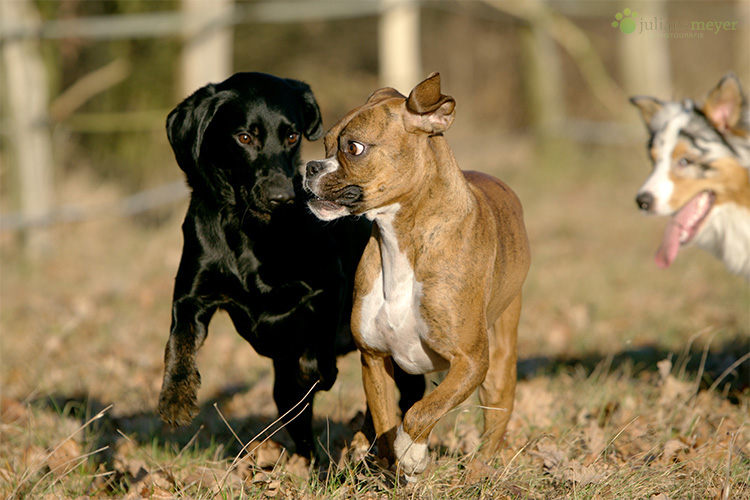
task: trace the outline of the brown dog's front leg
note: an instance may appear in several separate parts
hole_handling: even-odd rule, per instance
[[[371,413],[376,434],[379,454],[390,462],[394,463],[393,444],[396,433],[397,417],[397,410],[395,392],[395,384],[393,376],[393,367],[391,358],[387,356],[378,356],[362,351],[361,356],[363,385],[368,406]]]
[[[487,371],[486,354],[483,356],[484,362],[464,354],[454,356],[451,366],[444,380],[431,392],[411,408],[405,415],[401,426],[398,430],[394,445],[394,452],[400,468],[407,475],[419,474],[424,471],[429,462],[428,439],[431,431],[440,418],[463,401],[467,399],[482,381]]]

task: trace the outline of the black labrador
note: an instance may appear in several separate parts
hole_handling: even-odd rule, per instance
[[[273,396],[281,416],[301,401],[317,381],[314,391],[308,396],[308,406],[298,417],[294,411],[284,419],[299,454],[309,456],[315,451],[312,430],[312,400],[315,390],[328,390],[337,378],[336,356],[354,350],[349,324],[354,272],[371,230],[367,220],[345,220],[332,224],[323,224],[307,210],[299,172],[301,135],[312,141],[323,135],[321,113],[308,84],[260,73],[238,73],[221,83],[205,85],[182,102],[167,117],[167,133],[177,161],[193,191],[183,227],[184,245],[174,289],[171,329],[165,352],[165,370],[159,402],[160,418],[173,425],[186,425],[198,414],[197,395],[200,379],[195,354],[206,338],[209,321],[218,308],[227,311],[236,329],[261,355],[272,358],[275,378]],[[424,379],[396,373],[402,395],[400,405],[405,409],[424,395]]]

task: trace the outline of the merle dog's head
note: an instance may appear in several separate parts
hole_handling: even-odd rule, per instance
[[[167,117],[167,134],[179,166],[185,173],[195,195],[206,197],[222,205],[233,205],[238,212],[251,215],[262,221],[268,221],[276,208],[294,202],[295,194],[293,179],[298,173],[301,135],[312,141],[318,139],[323,133],[320,111],[309,86],[302,82],[259,73],[238,73],[221,83],[206,85],[179,104]]]

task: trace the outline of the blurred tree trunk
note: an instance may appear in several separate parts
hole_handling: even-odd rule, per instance
[[[735,52],[737,59],[734,64],[736,65],[735,72],[741,80],[746,94],[750,93],[750,55],[747,50],[750,45],[750,15],[750,1],[745,0],[737,2],[737,15],[738,25],[745,28],[737,31],[738,34],[735,38],[736,42],[736,48]]]
[[[379,66],[381,86],[390,86],[407,95],[413,87],[427,76],[422,74],[420,42],[420,19],[419,4],[411,0],[381,0],[382,10],[379,26]]]
[[[22,234],[28,255],[34,257],[42,254],[50,247],[47,231],[33,225],[50,215],[53,190],[53,162],[48,113],[48,80],[38,41],[32,38],[5,39],[2,44],[2,63],[5,88],[3,93],[10,123],[8,130],[14,161],[16,166],[20,207],[26,226]],[[9,26],[37,24],[41,21],[31,0],[0,1],[0,22]]]
[[[554,136],[562,126],[565,118],[563,79],[556,43],[550,33],[546,28],[541,13],[545,9],[543,0],[527,0],[527,8],[537,14],[529,16],[528,23],[523,26],[522,35],[524,70],[524,82],[526,89],[527,108],[533,125],[539,139],[544,142]],[[529,6],[534,3],[534,7]]]
[[[233,31],[231,20],[235,0],[181,0],[181,7],[186,21],[185,25],[181,67],[180,92],[183,98],[209,82],[217,83],[231,76],[233,69],[232,59],[233,53]]]
[[[669,42],[667,38],[652,36],[645,34],[640,34],[637,27],[635,32],[631,34],[618,33],[621,72],[624,89],[629,95],[650,95],[668,99],[672,94],[672,87],[670,65]],[[662,19],[668,18],[665,0],[638,1],[634,0],[627,4],[631,11],[639,15],[633,17],[638,25],[641,16],[648,12],[648,22],[653,18]]]

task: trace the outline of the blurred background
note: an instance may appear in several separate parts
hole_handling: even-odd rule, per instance
[[[180,226],[189,193],[167,142],[164,125],[167,113],[195,89],[240,71],[260,71],[306,81],[317,95],[326,129],[380,86],[393,86],[404,93],[433,71],[441,72],[443,92],[457,100],[457,119],[446,135],[462,168],[487,171],[510,183],[524,202],[534,261],[525,289],[525,308],[519,338],[522,377],[575,360],[627,359],[644,369],[671,353],[711,351],[706,373],[720,374],[750,350],[750,293],[747,282],[726,272],[721,263],[696,248],[683,251],[669,270],[659,270],[652,261],[666,220],[639,214],[633,198],[649,172],[645,129],[627,97],[635,94],[700,99],[730,70],[750,86],[750,1],[402,1],[78,0],[3,0],[0,4],[1,81],[0,92],[0,384],[4,396],[22,399],[52,393],[87,393],[104,402],[116,400],[115,412],[153,412],[161,382],[163,346],[168,336],[172,285],[181,250]],[[255,356],[220,315],[201,354],[205,398],[234,382],[246,385],[249,373],[268,374],[270,363]],[[747,360],[727,380],[726,392],[748,388]],[[304,145],[304,160],[323,157],[322,143]],[[701,29],[702,24],[720,21],[722,29]]]

